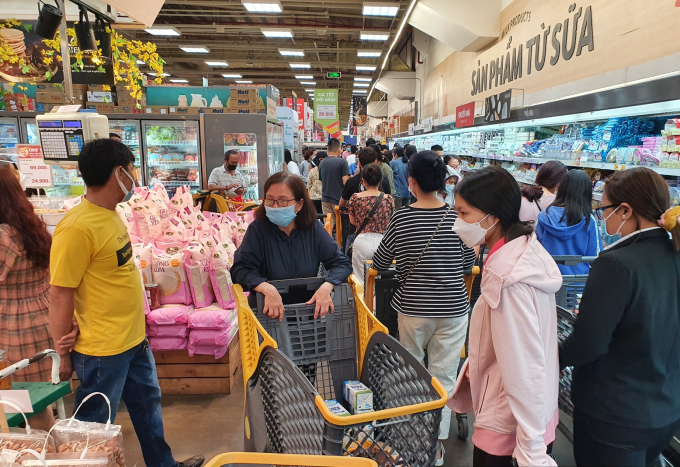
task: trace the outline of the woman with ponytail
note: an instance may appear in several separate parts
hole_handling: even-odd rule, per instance
[[[549,161],[542,165],[537,173],[534,185],[529,186],[522,188],[522,196],[520,214],[520,220],[525,222],[530,221],[536,222],[539,214],[555,201],[557,190],[569,171],[561,161]]]
[[[596,212],[605,241],[608,245],[592,265],[580,304],[579,316],[575,323],[573,332],[560,348],[560,362],[562,366],[574,366],[571,395],[574,406],[574,454],[577,465],[618,465],[635,466],[656,465],[660,454],[680,427],[680,253],[680,226],[678,222],[680,208],[669,209],[669,193],[664,178],[648,168],[636,168],[617,172],[606,180],[601,206]]]
[[[486,243],[490,250],[484,268],[480,297],[472,313],[469,334],[469,357],[461,371],[449,407],[459,413],[475,412],[475,429],[472,439],[474,445],[473,466],[512,466],[514,458],[519,466],[556,466],[555,461],[549,456],[559,418],[557,401],[559,373],[555,293],[562,285],[561,273],[554,261],[537,239],[531,223],[520,221],[521,194],[518,185],[509,172],[499,166],[491,166],[467,175],[457,186],[455,192],[455,207],[459,216],[452,228],[469,248]]]

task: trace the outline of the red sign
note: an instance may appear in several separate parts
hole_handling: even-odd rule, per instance
[[[304,130],[305,116],[305,100],[303,99],[298,98],[297,101],[297,109],[299,125],[299,130]]]
[[[456,107],[456,118],[455,125],[457,128],[473,126],[474,122],[475,103],[473,102],[467,104]]]

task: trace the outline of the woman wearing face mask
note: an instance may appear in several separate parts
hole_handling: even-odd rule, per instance
[[[473,267],[475,256],[474,250],[465,246],[452,229],[458,215],[451,207],[437,198],[437,194],[443,187],[447,172],[442,159],[432,151],[422,151],[410,157],[408,162],[409,188],[418,201],[394,212],[383,238],[373,258],[373,266],[377,269],[387,269],[395,259],[399,286],[391,302],[398,315],[400,342],[422,363],[426,349],[428,354],[428,370],[437,377],[450,395],[454,387],[462,347],[466,337],[469,306],[462,270]],[[444,408],[439,435],[440,440],[448,439],[451,420],[451,410]],[[443,445],[439,444],[435,466],[444,465]]]
[[[440,201],[444,202],[450,206],[454,207],[454,192],[456,184],[458,183],[460,178],[460,174],[456,173],[452,175],[450,175],[446,178],[444,188],[437,193],[437,197]]]
[[[574,366],[571,397],[574,405],[574,454],[577,465],[617,465],[632,466],[659,465],[659,455],[680,428],[680,275],[680,207],[669,210],[668,188],[663,178],[648,168],[635,168],[616,173],[606,180],[602,203],[597,213],[602,220],[600,227],[608,246],[593,263],[586,284],[573,332],[560,348],[560,363],[564,366]]]
[[[316,305],[315,316],[323,316],[333,309],[331,296],[334,286],[343,283],[352,272],[352,264],[317,219],[316,213],[303,182],[299,177],[286,172],[279,172],[268,179],[264,186],[265,200],[255,212],[255,219],[250,225],[240,247],[236,252],[231,272],[233,281],[252,293],[249,299],[252,308],[256,310],[256,292],[261,292],[265,299],[263,312],[270,317],[283,319],[284,308],[280,294],[268,281],[310,277],[317,277],[321,262],[328,272],[327,280],[307,303]]]
[[[562,285],[561,274],[554,261],[538,241],[531,225],[520,220],[521,193],[516,182],[509,172],[499,166],[491,166],[470,174],[457,186],[455,205],[459,215],[453,229],[469,247],[485,243],[490,249],[485,265],[481,286],[481,296],[472,313],[469,335],[469,357],[461,371],[449,406],[458,413],[475,412],[475,429],[472,439],[474,445],[473,466],[512,466],[513,457],[520,466],[556,466],[555,460],[548,456],[558,422],[557,406],[559,370],[555,293]]]
[[[16,175],[16,169],[9,164],[0,163],[0,240],[0,324],[0,346],[11,363],[30,357],[41,351],[54,347],[48,325],[49,299],[49,264],[51,237],[42,221],[34,212],[33,207],[24,194]],[[42,382],[51,380],[51,359],[44,359],[10,376],[12,382]],[[31,419],[31,426],[48,430],[55,421],[49,408]]]

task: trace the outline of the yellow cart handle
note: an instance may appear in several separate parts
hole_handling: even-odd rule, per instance
[[[205,467],[217,467],[233,465],[265,465],[288,466],[329,467],[378,467],[377,463],[371,459],[342,456],[319,456],[288,454],[254,453],[233,452],[218,455],[205,465]]]

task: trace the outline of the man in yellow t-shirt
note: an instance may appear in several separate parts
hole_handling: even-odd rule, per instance
[[[145,335],[144,292],[140,275],[133,261],[130,237],[114,208],[122,201],[129,199],[134,190],[133,165],[135,159],[128,147],[109,138],[90,142],[83,146],[78,165],[88,191],[81,203],[69,211],[54,232],[50,261],[51,284],[50,329],[62,358],[61,379],[70,380],[74,367],[80,382],[76,395],[76,408],[89,393],[100,392],[106,394],[111,404],[111,421],[114,421],[122,396],[139,440],[147,467],[200,467],[204,459],[200,455],[177,464],[164,438],[159,388],[154,359]],[[92,398],[77,412],[80,420],[106,423],[109,409],[103,398]],[[71,353],[58,342],[70,332],[74,315],[80,333]]]

